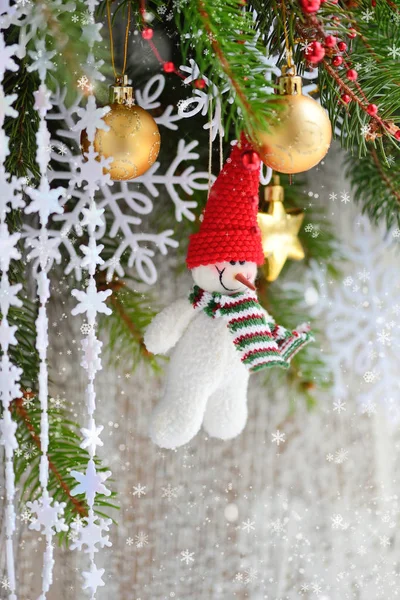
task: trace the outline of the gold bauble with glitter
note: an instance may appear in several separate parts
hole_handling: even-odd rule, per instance
[[[110,104],[111,110],[102,118],[109,127],[109,131],[99,129],[95,132],[94,149],[102,157],[106,158],[113,157],[110,168],[105,170],[114,181],[131,180],[145,173],[153,164],[157,158],[160,147],[160,136],[157,124],[151,115],[145,110],[135,104],[132,87],[127,85],[127,75],[116,79],[115,85],[110,87]],[[85,132],[82,133],[81,144],[83,152],[88,151],[89,143]]]
[[[313,99],[302,94],[302,84],[301,77],[297,76],[292,66],[292,74],[288,74],[289,68],[282,68],[283,75],[279,78],[277,92],[280,97],[273,100],[282,106],[277,109],[277,121],[270,129],[268,133],[258,133],[255,145],[262,161],[274,170],[282,173],[293,174],[306,171],[317,165],[325,156],[331,143],[332,131],[330,120],[325,110]]]
[[[275,281],[279,275],[287,259],[300,260],[304,258],[304,251],[298,236],[304,217],[304,212],[300,209],[295,208],[286,210],[283,204],[284,198],[284,190],[280,183],[279,176],[275,175],[273,179],[273,184],[265,188],[265,200],[267,204],[267,208],[266,212],[259,212],[257,216],[258,225],[261,231],[263,251],[266,261],[263,268],[267,281]]]

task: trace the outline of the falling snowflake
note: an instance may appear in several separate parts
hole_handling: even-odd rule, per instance
[[[346,450],[343,448],[342,448],[338,450],[335,455],[335,463],[337,464],[341,464],[345,462],[347,460],[348,456],[348,450]]]
[[[189,552],[189,550],[187,548],[186,550],[181,552],[181,561],[185,562],[186,565],[188,565],[193,562],[194,562],[194,552]]]
[[[178,487],[172,487],[169,483],[167,487],[162,487],[162,498],[165,498],[170,502],[174,499],[178,497],[178,493],[179,489]]]
[[[388,50],[388,55],[394,60],[396,60],[399,56],[400,58],[400,46],[397,46],[393,43],[391,47]]]
[[[339,399],[333,403],[333,410],[337,412],[339,415],[342,412],[346,411],[346,405],[343,401]]]
[[[133,488],[133,496],[138,496],[140,499],[141,495],[146,495],[146,486],[142,486],[139,482],[136,487],[135,485]]]
[[[368,23],[373,20],[374,20],[375,16],[373,11],[369,9],[367,9],[361,13],[361,19],[367,23]]]
[[[255,582],[258,578],[258,573],[257,569],[253,568],[249,568],[245,570],[244,575],[244,582],[247,584]]]
[[[246,519],[248,520],[244,522],[242,522],[242,530],[247,531],[245,532],[250,533],[250,531],[254,531],[255,529],[255,523],[254,521],[250,521],[250,519]]]
[[[341,201],[342,203],[346,204],[350,202],[350,196],[348,192],[342,192],[340,195]]]
[[[278,430],[277,430],[275,434],[272,434],[272,443],[276,443],[278,447],[280,444],[285,442],[285,433],[283,433]]]
[[[132,546],[134,543],[134,539],[130,537],[129,536],[126,540],[126,544],[129,546]]]
[[[136,536],[135,534],[135,542],[136,548],[141,548],[148,544],[148,535],[143,532],[139,532]]]

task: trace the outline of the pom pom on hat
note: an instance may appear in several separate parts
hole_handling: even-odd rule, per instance
[[[190,238],[186,262],[189,269],[204,265],[213,264],[232,260],[254,262],[260,265],[264,263],[260,229],[257,224],[259,177],[259,168],[255,169],[249,168],[247,157],[255,151],[242,133],[240,143],[233,147],[231,154],[213,185],[205,208],[199,232],[192,234]]]

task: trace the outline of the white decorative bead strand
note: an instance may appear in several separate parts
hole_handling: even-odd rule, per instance
[[[12,57],[17,51],[18,45],[6,46],[3,35],[0,31],[0,190],[0,269],[1,273],[0,290],[0,310],[2,317],[0,328],[0,343],[2,354],[0,365],[0,397],[2,405],[2,418],[0,422],[1,443],[4,447],[5,457],[5,506],[6,556],[6,577],[7,587],[10,591],[8,600],[17,600],[14,558],[13,538],[16,526],[16,518],[14,506],[15,488],[15,478],[13,464],[14,452],[18,447],[16,436],[17,425],[12,419],[10,408],[10,403],[15,399],[21,396],[20,381],[22,370],[11,362],[8,353],[9,346],[18,344],[15,335],[17,327],[9,325],[8,316],[10,306],[21,307],[23,302],[16,296],[22,288],[22,284],[11,285],[8,276],[8,272],[11,260],[19,260],[21,256],[16,246],[21,237],[19,233],[10,234],[6,221],[6,215],[13,209],[21,209],[24,205],[21,193],[22,179],[10,176],[5,169],[4,162],[9,153],[8,140],[3,128],[5,115],[14,118],[18,115],[12,107],[12,103],[17,99],[16,95],[5,96],[3,88],[1,84],[6,70],[16,71],[18,67]]]
[[[47,128],[46,119],[47,110],[51,110],[50,93],[45,84],[46,70],[53,67],[49,60],[44,64],[40,63],[38,69],[42,84],[35,93],[35,109],[39,112],[40,122],[36,137],[37,146],[36,159],[39,166],[41,178],[39,188],[28,187],[26,191],[32,200],[25,210],[26,214],[39,213],[40,230],[27,237],[26,246],[33,248],[27,259],[37,258],[38,268],[35,275],[37,285],[39,308],[36,324],[37,337],[36,344],[40,362],[38,384],[41,418],[40,438],[41,450],[39,477],[42,492],[40,498],[32,502],[27,502],[27,506],[34,517],[28,527],[44,534],[46,539],[46,547],[43,557],[42,582],[42,590],[39,600],[45,600],[51,585],[54,564],[53,553],[53,538],[56,533],[69,530],[63,517],[65,504],[54,501],[48,492],[49,470],[48,448],[49,443],[48,396],[48,370],[47,366],[48,330],[47,303],[50,297],[50,281],[47,273],[54,260],[59,261],[59,252],[55,250],[47,228],[50,215],[64,211],[58,201],[64,196],[65,188],[50,189],[47,173],[50,156],[50,135]]]

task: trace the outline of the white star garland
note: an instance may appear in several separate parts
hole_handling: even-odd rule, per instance
[[[9,346],[17,343],[15,336],[16,328],[8,324],[8,313],[11,306],[21,307],[22,303],[17,295],[22,288],[21,284],[9,285],[8,272],[11,260],[20,259],[20,254],[16,247],[20,234],[10,234],[5,219],[11,208],[20,208],[24,206],[21,195],[21,180],[10,176],[6,171],[3,163],[8,153],[8,139],[2,127],[5,115],[13,118],[18,115],[11,105],[15,100],[15,95],[5,96],[3,88],[0,82],[0,240],[0,268],[1,272],[0,295],[0,310],[2,317],[0,332],[0,342],[2,354],[0,365],[0,398],[3,409],[3,417],[0,423],[1,443],[4,447],[5,455],[5,514],[7,579],[10,592],[8,596],[8,600],[17,600],[16,591],[15,570],[13,540],[16,524],[16,518],[14,506],[15,486],[15,477],[13,467],[14,452],[18,447],[16,436],[17,425],[11,418],[10,403],[21,395],[20,383],[21,369],[11,363],[8,353]],[[18,48],[18,45],[6,46],[2,32],[0,32],[0,81],[1,82],[7,70],[15,71],[19,68],[12,58]]]
[[[103,536],[103,531],[108,531],[112,520],[98,518],[94,513],[95,500],[97,493],[108,497],[111,493],[104,483],[112,473],[108,471],[97,471],[95,461],[96,447],[104,445],[100,438],[103,427],[96,424],[94,414],[96,404],[95,377],[97,371],[101,370],[101,354],[102,342],[96,338],[96,319],[98,314],[110,315],[112,311],[106,304],[107,298],[112,294],[111,290],[98,291],[95,278],[97,266],[105,263],[100,255],[104,246],[96,243],[96,229],[104,230],[103,208],[97,208],[94,198],[95,192],[112,184],[109,174],[104,174],[103,169],[108,167],[112,160],[100,158],[94,150],[93,143],[96,129],[107,127],[101,119],[110,108],[97,108],[94,96],[89,96],[85,109],[81,108],[77,109],[79,121],[71,128],[76,131],[86,130],[90,146],[85,156],[75,157],[75,173],[71,183],[78,188],[82,186],[85,193],[85,205],[82,209],[83,218],[80,225],[88,229],[88,243],[79,247],[84,257],[79,261],[80,268],[88,271],[88,283],[85,290],[74,289],[71,293],[77,299],[77,304],[72,311],[72,315],[85,314],[88,326],[88,334],[81,342],[83,354],[81,365],[87,372],[88,384],[86,391],[86,403],[88,418],[86,426],[81,428],[83,439],[80,447],[88,450],[90,458],[84,473],[72,470],[71,474],[78,483],[71,491],[72,495],[84,494],[89,508],[88,517],[84,519],[84,526],[70,526],[77,533],[70,548],[89,553],[90,569],[82,572],[84,580],[83,589],[89,589],[92,600],[96,597],[97,588],[105,585],[103,579],[104,569],[98,569],[93,558],[99,547],[111,546],[108,536]],[[95,24],[93,13],[96,1],[91,0],[89,4],[90,20],[86,33],[91,32],[91,47],[98,38],[100,26]]]
[[[65,192],[64,188],[50,189],[47,173],[50,156],[50,135],[47,128],[46,119],[47,110],[51,110],[50,93],[45,84],[47,70],[54,68],[50,60],[56,52],[46,52],[44,40],[39,40],[36,45],[37,51],[28,53],[36,60],[27,69],[38,71],[41,81],[38,91],[34,93],[36,109],[40,117],[40,123],[36,136],[37,148],[36,159],[40,169],[41,178],[39,188],[26,187],[26,192],[32,200],[25,210],[26,214],[38,213],[40,226],[38,231],[34,230],[26,240],[26,246],[32,248],[27,259],[38,259],[38,269],[35,273],[39,310],[36,322],[36,348],[39,354],[40,364],[38,383],[41,412],[41,424],[40,435],[41,453],[39,476],[42,493],[38,500],[26,503],[34,518],[28,527],[46,535],[46,548],[43,555],[42,586],[41,600],[45,600],[52,583],[54,562],[53,553],[53,538],[56,533],[69,530],[63,518],[65,503],[54,502],[48,491],[49,463],[47,452],[49,444],[48,395],[48,370],[47,366],[48,332],[47,303],[50,297],[50,281],[47,273],[54,261],[59,262],[61,258],[54,239],[50,239],[47,227],[49,216],[62,213],[63,209],[59,202]],[[4,260],[8,260],[7,255]]]

